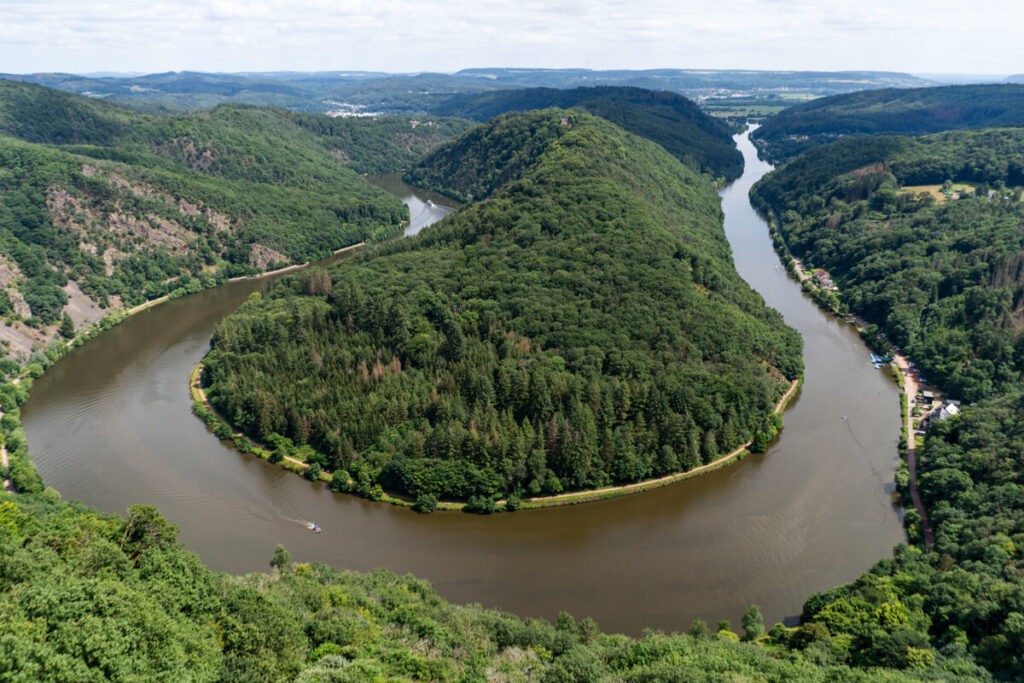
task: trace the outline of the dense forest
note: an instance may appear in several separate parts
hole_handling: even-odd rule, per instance
[[[543,681],[547,682],[743,680],[786,681],[843,681],[987,680],[985,674],[962,659],[942,656],[909,672],[881,669],[858,670],[830,662],[821,646],[804,653],[788,649],[782,643],[803,633],[776,626],[766,634],[758,609],[749,609],[742,625],[743,642],[723,623],[716,631],[697,621],[689,634],[647,634],[638,639],[601,632],[593,620],[560,613],[554,623],[444,602],[425,581],[380,570],[367,575],[294,561],[282,546],[268,556],[268,573],[237,577],[211,572],[177,543],[177,529],[149,506],[132,506],[125,518],[99,513],[82,505],[64,503],[50,490],[40,494],[0,495],[0,678],[13,683],[164,680],[179,681],[299,681],[303,683],[431,680],[442,681]]]
[[[1024,182],[1024,129],[1001,129],[986,131],[956,131],[918,138],[853,138],[817,148],[763,179],[751,192],[757,204],[780,217],[780,230],[790,251],[811,266],[830,270],[840,289],[843,306],[873,322],[918,362],[928,378],[960,399],[976,402],[1018,381],[1024,365],[1024,343],[1020,343],[1024,306],[1024,236],[1019,228],[1024,221],[1019,185]],[[938,201],[931,194],[901,190],[904,185],[941,184],[948,180],[969,180],[978,184],[974,196]]]
[[[658,146],[586,113],[548,110],[498,117],[430,155],[413,173],[456,184],[478,201],[418,236],[378,247],[329,272],[310,272],[287,278],[218,325],[203,377],[212,405],[234,425],[283,455],[295,455],[334,473],[333,486],[377,498],[382,488],[420,498],[424,508],[439,498],[469,499],[472,509],[492,510],[494,498],[529,496],[629,482],[688,469],[713,460],[760,434],[773,434],[772,406],[802,370],[800,338],[735,273],[712,180],[687,168]]]
[[[571,89],[538,88],[455,95],[430,108],[433,113],[443,116],[466,118],[483,121],[511,111],[523,111],[553,107],[581,109],[610,121],[630,132],[658,143],[682,162],[701,171],[731,181],[741,174],[743,166],[742,156],[736,148],[729,128],[725,123],[706,114],[692,101],[678,94],[624,87],[580,88]]]
[[[872,90],[867,90],[818,99],[785,109],[769,119],[752,135],[763,157],[776,164],[792,159],[807,149],[850,135],[879,134],[922,135],[947,130],[1024,125],[1024,85],[994,84]]]
[[[915,659],[969,654],[1003,680],[1019,680],[1024,667],[1024,578],[1019,567],[1024,538],[1024,431],[1024,385],[1019,374],[1024,367],[1022,265],[1024,261],[1024,204],[1020,202],[1024,175],[1024,129],[949,132],[923,137],[863,137],[846,139],[809,151],[754,185],[751,198],[767,213],[777,215],[784,246],[810,266],[828,268],[840,288],[840,305],[867,318],[920,365],[925,376],[955,397],[973,403],[955,417],[933,423],[917,452],[919,489],[936,536],[931,553],[924,553],[920,516],[908,503],[906,521],[912,542],[853,583],[808,599],[802,614],[803,629],[819,633],[821,642],[838,660],[857,665],[910,666]],[[955,190],[949,181],[973,181],[975,191]],[[904,188],[909,185],[930,185],[940,191]],[[897,483],[906,488],[907,472],[897,474]]]
[[[367,182],[359,173],[397,170],[407,166],[445,138],[465,130],[466,122],[442,120],[413,123],[406,119],[332,119],[326,116],[234,105],[181,116],[150,116],[103,102],[40,87],[0,80],[0,261],[6,272],[0,280],[0,316],[50,331],[63,317],[73,282],[98,310],[138,303],[170,293],[192,291],[235,276],[326,256],[336,248],[397,233],[408,213],[399,200]]]

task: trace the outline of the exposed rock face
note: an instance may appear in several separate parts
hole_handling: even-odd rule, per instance
[[[100,320],[108,311],[102,308],[88,296],[84,294],[76,282],[70,281],[63,289],[68,295],[68,303],[65,310],[71,317],[75,325],[75,329],[79,330]]]
[[[192,234],[178,224],[153,215],[146,216],[143,220],[135,216],[119,213],[111,213],[107,218],[107,224],[111,231],[139,237],[147,246],[166,246],[170,252],[188,252],[186,240],[191,239]]]
[[[30,317],[31,311],[22,294],[17,287],[17,283],[24,279],[22,272],[16,263],[5,256],[0,256],[0,287],[2,287],[11,301],[14,312],[23,317]]]
[[[265,269],[271,262],[289,262],[288,257],[275,250],[257,243],[252,243],[249,259],[249,264],[253,267],[260,269]]]

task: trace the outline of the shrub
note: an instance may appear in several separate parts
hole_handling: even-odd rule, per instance
[[[416,500],[412,509],[419,513],[428,514],[436,510],[438,506],[438,500],[433,494],[421,494]]]

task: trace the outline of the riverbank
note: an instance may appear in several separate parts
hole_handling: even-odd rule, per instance
[[[700,476],[729,465],[749,454],[750,440],[718,459],[687,471],[613,487],[522,499],[515,508],[508,508],[506,499],[495,500],[495,512],[546,508],[598,501],[655,489]],[[193,401],[193,413],[209,426],[220,439],[233,441],[237,450],[271,461],[273,453],[266,445],[258,443],[232,427],[216,410],[210,403],[202,386],[203,363],[201,361],[191,373],[189,381],[190,394]],[[776,404],[772,414],[781,416],[803,381],[802,377],[792,381],[789,388]],[[296,473],[307,475],[311,466],[299,459],[281,454],[280,466]],[[385,491],[377,501],[405,507],[413,507],[416,500],[404,495]],[[468,503],[459,501],[438,501],[436,510],[463,511]],[[318,480],[328,483],[333,482],[333,473],[319,471]],[[349,486],[355,482],[348,480]]]
[[[270,271],[253,275],[239,276],[228,279],[227,282],[232,282],[256,280],[282,275],[307,268],[315,262],[307,261],[301,264],[295,264]],[[337,249],[331,252],[332,257],[363,247],[367,244],[366,240],[361,242]],[[406,228],[404,221],[401,226],[403,230]]]
[[[239,281],[255,281],[276,277],[308,267],[311,262],[301,263],[258,274],[238,277],[216,282],[210,287],[201,287],[196,291],[179,290],[142,303],[130,308],[122,308],[111,312],[91,325],[77,332],[74,337],[67,339],[54,338],[47,346],[42,357],[36,356],[36,360],[25,364],[16,376],[6,381],[8,385],[17,385],[24,381],[26,397],[32,381],[40,377],[69,351],[80,346],[138,314],[172,300]],[[6,446],[7,439],[21,430],[20,416],[17,410],[6,414],[5,426],[0,433],[0,473],[3,477],[2,489],[13,494],[19,490],[10,476],[11,459]],[[42,488],[42,483],[36,472],[34,463],[22,447],[19,454],[12,454],[31,470],[30,479],[39,482],[38,487]],[[333,250],[331,258],[366,246],[366,241]],[[5,417],[4,413],[0,411],[0,418]]]
[[[905,472],[894,478],[901,492],[908,496],[921,520],[921,530],[926,552],[929,552],[934,542],[934,531],[929,522],[926,509],[918,491],[916,465],[916,426],[920,419],[915,421],[916,400],[919,388],[910,360],[893,348],[890,352],[892,359],[890,366],[894,378],[900,389],[901,435],[899,450],[904,459]],[[791,254],[779,227],[779,218],[773,211],[771,217],[766,219],[776,251],[789,273],[798,281],[819,307],[852,326],[863,338],[867,339],[869,324],[856,315],[842,312],[839,305],[838,288],[833,285],[827,288],[807,270],[802,261]]]

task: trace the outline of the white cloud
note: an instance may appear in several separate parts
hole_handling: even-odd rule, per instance
[[[159,0],[150,4],[129,0],[0,0],[0,71],[197,70],[349,69],[406,71],[453,70],[469,66],[532,66],[610,68],[672,67],[794,69],[885,69],[911,71],[963,71],[1005,73],[1024,71],[1024,42],[1018,38],[1024,19],[1024,6],[993,0],[979,0],[967,8],[948,0],[912,4],[883,0],[721,0],[713,3],[671,0],[525,0],[521,2],[466,0]]]

